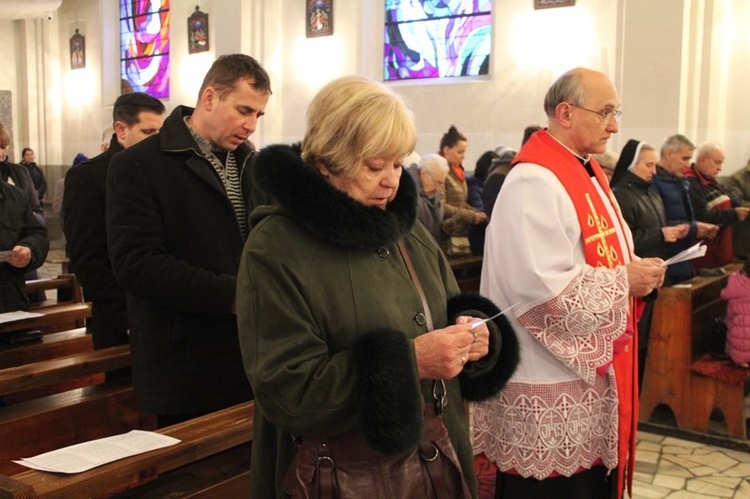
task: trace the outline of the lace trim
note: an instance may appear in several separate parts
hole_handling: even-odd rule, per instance
[[[614,379],[609,377],[598,377],[593,387],[587,386],[581,381],[549,384],[510,383],[498,397],[475,405],[473,421],[473,445],[475,454],[483,453],[503,471],[514,470],[524,477],[545,478],[555,473],[569,477],[581,468],[590,468],[599,458],[608,469],[615,469],[618,461],[618,428],[617,395]]]
[[[559,295],[532,308],[518,317],[519,322],[554,356],[589,384],[593,384],[597,374],[597,368],[609,364],[613,357],[613,342],[625,332],[628,313],[628,289],[626,267],[620,266],[615,269],[597,268],[586,266],[583,272],[566,287]]]

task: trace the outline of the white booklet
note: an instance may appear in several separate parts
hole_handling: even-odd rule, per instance
[[[31,318],[40,317],[45,314],[36,312],[16,311],[10,312],[0,313],[0,324],[10,322]]]
[[[706,252],[707,248],[704,243],[701,241],[679,253],[664,261],[662,265],[667,266],[672,264],[690,260],[704,256]]]
[[[154,432],[138,430],[133,430],[124,434],[94,440],[66,447],[31,457],[13,461],[20,465],[43,471],[63,473],[78,473],[124,458],[177,444],[181,441],[169,436]]]

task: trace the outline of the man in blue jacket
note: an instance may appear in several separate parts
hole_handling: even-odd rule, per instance
[[[668,245],[666,251],[665,258],[669,258],[693,245],[699,239],[710,239],[716,236],[719,228],[713,224],[697,221],[695,217],[695,213],[690,199],[688,182],[684,177],[684,171],[689,168],[695,147],[693,143],[686,137],[680,134],[676,134],[667,138],[660,149],[660,158],[656,174],[652,180],[652,188],[662,197],[666,218],[666,225],[676,225],[682,223],[688,223],[690,227],[686,237]],[[670,265],[667,270],[665,285],[675,284],[697,275],[691,260]]]

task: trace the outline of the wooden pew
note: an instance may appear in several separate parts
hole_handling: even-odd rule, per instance
[[[481,255],[475,256],[470,256],[454,258],[449,258],[449,262],[460,288],[462,292],[467,293],[472,292],[478,294],[479,290],[481,273],[483,258]]]
[[[11,404],[0,409],[0,435],[4,435],[0,447],[0,473],[18,472],[19,466],[9,461],[91,439],[103,437],[137,428],[152,429],[156,426],[155,418],[140,413],[137,409],[133,388],[129,379],[105,382],[103,373],[129,365],[130,356],[129,345],[116,347],[32,363],[0,370],[0,391]]]
[[[0,335],[20,331],[37,329],[46,334],[77,328],[85,326],[85,320],[91,316],[91,308],[89,303],[70,303],[47,307],[33,311],[43,315],[39,317],[29,318],[0,324]]]
[[[726,313],[726,303],[720,298],[720,292],[726,285],[729,273],[738,270],[740,264],[731,264],[725,267],[726,275],[715,277],[696,277],[679,285],[661,288],[654,308],[640,403],[640,422],[648,423],[658,405],[664,405],[670,408],[675,417],[678,428],[705,433],[708,428],[710,416],[713,409],[720,409],[726,421],[729,436],[743,439],[747,438],[744,410],[744,393],[742,384],[731,384],[715,378],[699,374],[692,369],[693,364],[707,353],[711,334],[714,330],[714,319]]]
[[[163,429],[158,431],[181,440],[179,444],[113,462],[82,473],[65,475],[29,470],[9,476],[0,476],[0,498],[25,498],[98,497],[108,496],[120,492],[116,497],[157,497],[148,494],[161,485],[160,497],[238,497],[247,496],[249,489],[249,447],[253,434],[253,402],[248,402]],[[185,478],[196,468],[209,469],[214,471],[211,481]],[[170,481],[171,470],[182,478]]]
[[[66,356],[94,350],[92,338],[85,328],[77,328],[65,331],[43,335],[40,341],[18,345],[0,346],[0,369]]]
[[[30,309],[34,310],[47,307],[54,305],[68,303],[83,303],[83,298],[82,289],[74,274],[62,274],[55,278],[39,279],[26,281],[26,292],[29,293],[55,291],[56,297],[52,299],[48,299],[40,303],[32,304]]]
[[[97,384],[104,381],[103,373],[130,366],[130,348],[128,344],[95,351],[90,351],[21,365],[0,370],[0,394],[4,395],[6,402],[14,403],[75,388]]]

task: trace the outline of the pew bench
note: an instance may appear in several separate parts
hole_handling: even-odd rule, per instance
[[[0,409],[0,435],[4,435],[0,447],[0,473],[17,472],[19,467],[10,460],[26,457],[94,438],[98,438],[135,429],[152,429],[156,427],[155,417],[142,414],[137,408],[134,392],[129,378],[105,382],[104,373],[130,365],[130,345],[114,347],[30,363],[0,370],[0,392],[8,404]]]
[[[740,264],[725,265],[726,275],[711,277],[698,276],[678,285],[660,288],[654,308],[640,403],[640,422],[649,423],[657,406],[666,406],[673,412],[678,429],[707,433],[711,415],[716,409],[720,410],[726,422],[728,434],[732,438],[747,439],[744,409],[744,387],[742,382],[732,383],[718,377],[702,374],[695,369],[696,363],[703,360],[708,352],[715,329],[713,320],[726,314],[726,302],[720,298],[720,291],[726,286],[729,274],[740,269]],[[732,365],[727,365],[727,369],[735,369]]]
[[[480,254],[462,257],[450,258],[448,260],[460,289],[464,293],[478,293],[479,291],[483,258]]]
[[[42,314],[38,317],[28,318],[0,324],[0,335],[28,330],[39,330],[44,334],[53,333],[83,327],[85,326],[85,322],[91,315],[91,307],[89,303],[70,303],[46,307],[32,311]]]
[[[0,477],[0,498],[9,498],[110,497],[246,497],[249,492],[249,472],[250,446],[253,435],[253,401],[241,404],[159,430],[159,432],[181,440],[178,444],[116,461],[81,473],[68,475],[29,470]]]
[[[130,345],[121,345],[96,351],[90,351],[21,365],[0,370],[0,394],[4,395],[6,402],[13,403],[67,390],[101,383],[105,380],[103,373],[130,366]]]
[[[55,291],[55,298],[46,300],[42,302],[31,304],[30,310],[35,311],[38,309],[65,303],[83,303],[83,298],[82,289],[74,274],[62,274],[54,278],[40,279],[26,281],[26,292],[29,293]]]
[[[84,327],[64,331],[43,335],[39,341],[24,344],[0,346],[0,369],[66,356],[94,350],[92,338]]]

